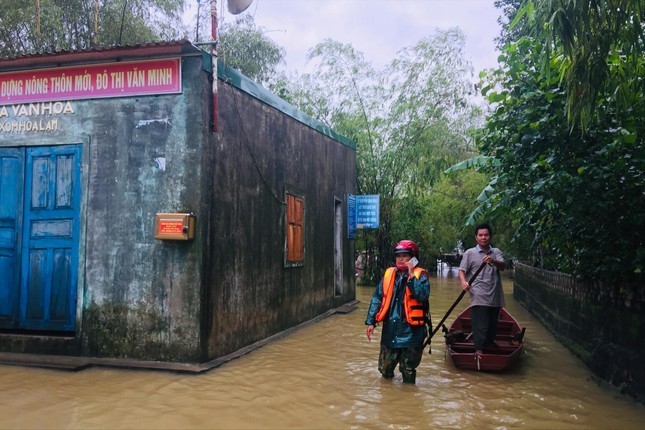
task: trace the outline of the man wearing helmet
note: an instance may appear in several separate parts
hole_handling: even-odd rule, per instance
[[[398,363],[404,383],[416,383],[416,369],[420,363],[423,353],[423,346],[427,333],[426,325],[428,321],[430,285],[427,271],[417,266],[418,247],[412,240],[403,240],[398,242],[394,250],[396,262],[395,267],[388,268],[372,296],[365,323],[367,325],[366,334],[370,342],[376,326],[379,322],[383,323],[378,368],[385,379],[393,378],[395,369]]]

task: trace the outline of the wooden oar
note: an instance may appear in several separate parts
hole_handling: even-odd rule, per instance
[[[461,300],[465,294],[467,290],[462,290],[462,291],[456,300],[452,305],[444,316],[442,320],[438,323],[432,333],[428,337],[424,343],[422,348],[425,348],[430,342],[432,338],[443,324],[453,310]],[[483,269],[487,263],[483,262],[482,263],[471,277],[467,283],[472,284],[478,275]],[[428,352],[431,353],[431,350]]]

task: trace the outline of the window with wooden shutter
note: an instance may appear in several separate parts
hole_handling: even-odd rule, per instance
[[[286,237],[286,261],[291,263],[296,262],[302,262],[304,259],[304,199],[300,197],[291,194],[287,194],[286,198],[287,204]]]

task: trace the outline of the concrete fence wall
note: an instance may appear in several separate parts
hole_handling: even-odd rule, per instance
[[[645,332],[645,298],[641,290],[634,288],[624,288],[620,285],[606,286],[599,282],[582,282],[569,275],[540,269],[523,264],[516,263],[513,297],[541,321],[556,337],[587,365],[595,375],[617,387],[622,392],[628,394],[645,403],[645,343],[643,339]]]

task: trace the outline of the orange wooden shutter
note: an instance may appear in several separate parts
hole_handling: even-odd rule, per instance
[[[295,196],[287,194],[287,261],[302,261],[304,257],[304,243],[303,232],[304,210],[304,200]]]

